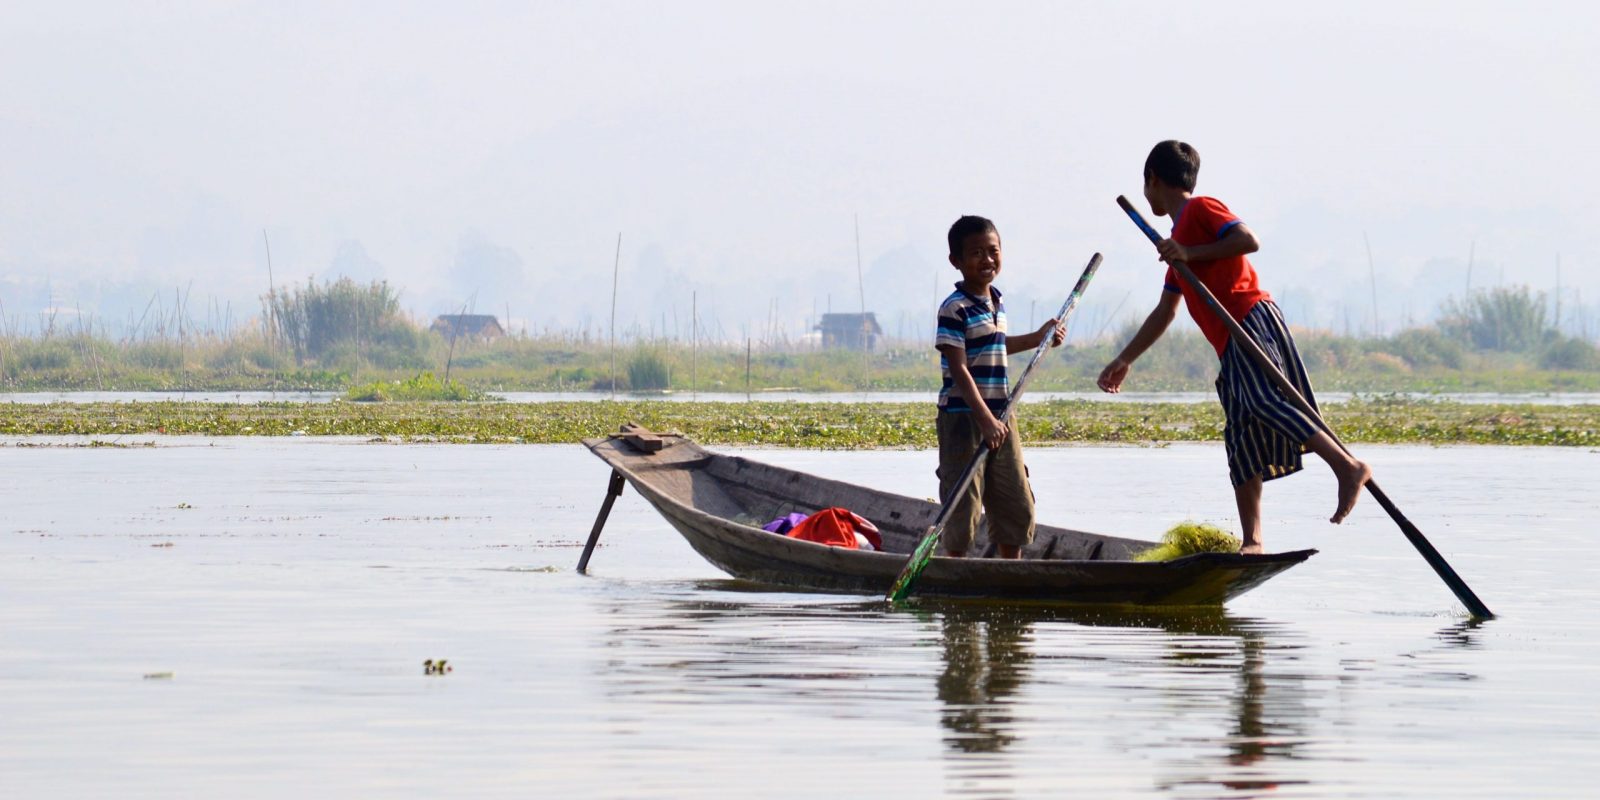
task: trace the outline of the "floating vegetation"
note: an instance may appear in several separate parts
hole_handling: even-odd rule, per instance
[[[80,448],[93,449],[108,448],[117,449],[154,448],[158,445],[151,441],[137,442],[111,442],[100,440],[91,440],[87,442],[0,442],[0,447],[29,448],[64,448],[69,449]]]
[[[344,399],[357,402],[413,401],[482,401],[496,399],[479,390],[471,388],[457,381],[440,379],[431,372],[424,372],[403,380],[393,381],[377,381],[353,388],[346,392]],[[307,435],[304,430],[290,435]]]
[[[446,659],[428,659],[424,661],[425,675],[444,675],[453,672],[453,668],[448,664]]]
[[[1166,561],[1201,553],[1238,553],[1241,546],[1240,540],[1228,532],[1210,524],[1186,521],[1174,526],[1165,533],[1157,546],[1134,554],[1132,560],[1145,562]]]
[[[239,404],[187,402],[52,404],[0,404],[0,436],[135,436],[149,434],[228,436],[289,436],[300,430],[310,436],[349,436],[389,442],[509,443],[570,444],[614,433],[624,422],[636,422],[656,432],[679,432],[707,445],[753,445],[827,449],[932,448],[937,442],[931,403],[812,403],[780,402],[720,403],[583,401],[548,403],[467,403],[396,401],[381,403],[283,403]],[[1386,398],[1325,404],[1323,410],[1340,437],[1351,443],[1466,444],[1600,446],[1600,406],[1482,405]],[[1024,404],[1017,425],[1026,444],[1117,443],[1220,442],[1224,425],[1221,409],[1212,403],[1102,403],[1072,400]]]

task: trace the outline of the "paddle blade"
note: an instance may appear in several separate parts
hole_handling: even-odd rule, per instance
[[[898,603],[908,596],[914,583],[931,559],[940,537],[942,526],[934,526],[929,528],[904,568],[897,578],[886,597],[890,603]]]

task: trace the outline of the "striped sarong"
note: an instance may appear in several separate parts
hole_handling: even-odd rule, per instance
[[[1237,342],[1230,340],[1221,357],[1221,370],[1216,385],[1226,418],[1224,438],[1232,484],[1237,487],[1259,476],[1266,482],[1301,470],[1304,445],[1320,428],[1291,402]],[[1260,300],[1240,324],[1315,410],[1317,406],[1305,369],[1280,310],[1271,300]]]

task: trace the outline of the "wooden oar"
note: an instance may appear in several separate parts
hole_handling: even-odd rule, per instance
[[[911,592],[913,584],[929,563],[939,539],[958,498],[963,494],[974,479],[977,469],[991,450],[986,440],[980,446],[949,495],[944,498],[940,510],[889,591],[886,599],[892,603],[900,602]],[[1001,423],[1008,423],[1030,376],[1044,354],[1051,348],[1053,334],[1042,341],[1008,396],[1006,404],[998,418]],[[1103,257],[1097,252],[1091,258],[1071,293],[1058,312],[1056,319],[1064,323],[1075,308],[1081,296],[1100,265]],[[1015,430],[1007,434],[1021,436]]]
[[[1317,411],[1311,406],[1243,328],[1222,306],[1206,286],[1200,282],[1188,265],[1180,261],[1170,261],[1173,268],[1228,328],[1234,341],[1242,347],[1287,398],[1348,454],[1349,450]],[[1396,523],[1407,538],[1474,617],[1489,618],[1494,616],[1420,531],[1398,508],[1379,487],[1374,480],[1369,479],[1365,485],[1368,491]],[[1118,196],[1117,203],[1154,244],[1163,239],[1124,196]]]

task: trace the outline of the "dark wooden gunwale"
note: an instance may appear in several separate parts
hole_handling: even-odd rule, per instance
[[[584,444],[621,475],[708,561],[734,577],[760,583],[808,590],[881,595],[890,586],[922,532],[939,510],[936,504],[708,451],[684,437],[662,434],[663,450],[646,454],[615,438],[588,440]],[[918,582],[919,595],[1029,599],[1059,602],[1158,605],[1215,605],[1243,593],[1315,553],[1315,549],[1266,555],[1204,554],[1166,562],[1132,562],[1127,556],[1153,543],[1040,525],[1023,561],[936,557]],[[811,512],[831,504],[851,508],[879,525],[887,552],[868,552],[827,546],[767,533],[758,527],[761,522],[791,511]],[[983,550],[987,544],[981,532],[976,549]]]

